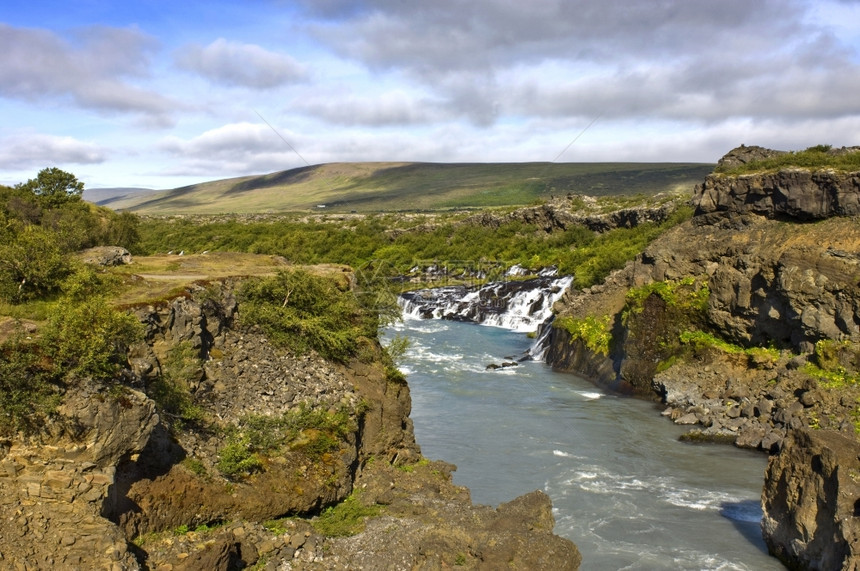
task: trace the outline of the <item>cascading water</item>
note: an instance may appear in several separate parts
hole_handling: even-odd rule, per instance
[[[405,316],[416,318],[431,318],[470,322],[502,328],[521,333],[537,332],[537,339],[527,354],[530,358],[538,359],[542,357],[549,334],[549,324],[554,316],[552,310],[553,304],[558,301],[571,284],[573,278],[568,276],[558,277],[553,270],[544,270],[536,278],[488,283],[476,288],[460,285],[418,290],[401,294],[399,301]]]

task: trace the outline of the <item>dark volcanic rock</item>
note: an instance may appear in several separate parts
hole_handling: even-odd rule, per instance
[[[860,497],[860,443],[837,433],[826,431],[799,430],[790,432],[781,453],[771,458],[767,469],[762,497],[764,516],[762,522],[763,535],[770,551],[792,569],[857,569],[860,564],[860,509],[857,502]]]
[[[771,217],[788,217],[800,220],[822,219],[832,216],[851,216],[860,214],[860,173],[848,173],[823,170],[814,171],[803,168],[789,168],[774,172],[765,172],[733,176],[716,173],[708,176],[702,185],[697,186],[693,198],[697,215],[723,211],[742,213],[753,213]],[[721,160],[717,167],[724,165],[729,168],[782,153],[756,147],[742,147],[732,151]],[[856,151],[856,148],[835,151]]]

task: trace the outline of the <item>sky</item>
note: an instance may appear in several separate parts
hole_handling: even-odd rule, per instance
[[[76,175],[89,188],[120,187],[170,188],[209,180],[272,172],[321,163],[359,161],[494,162],[558,161],[714,162],[740,143],[793,151],[819,144],[860,145],[860,0],[303,0],[199,1],[33,0],[0,4],[0,184],[14,184],[34,177],[39,170],[53,165]]]

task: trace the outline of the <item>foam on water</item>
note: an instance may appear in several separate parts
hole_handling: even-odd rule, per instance
[[[574,540],[583,554],[583,568],[658,570],[681,569],[774,570],[782,567],[765,553],[757,523],[761,517],[758,499],[766,459],[726,447],[690,446],[676,440],[683,430],[660,416],[651,403],[606,394],[586,381],[567,375],[556,374],[540,362],[522,362],[519,366],[487,371],[485,365],[510,360],[510,355],[520,355],[530,342],[523,336],[501,330],[454,322],[408,320],[406,324],[445,324],[446,331],[397,331],[411,339],[407,355],[416,437],[425,455],[458,465],[453,481],[471,488],[474,502],[495,505],[540,487],[552,498],[556,533]]]

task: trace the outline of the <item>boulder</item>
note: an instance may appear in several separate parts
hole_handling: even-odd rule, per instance
[[[87,249],[80,253],[80,258],[84,263],[105,266],[114,266],[132,263],[132,257],[129,251],[124,248],[115,246],[100,246]]]

